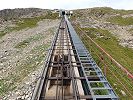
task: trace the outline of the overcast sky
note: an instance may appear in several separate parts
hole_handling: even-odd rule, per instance
[[[117,9],[132,9],[133,11],[133,0],[0,0],[0,10],[3,9],[12,8],[10,9],[15,8],[27,8],[32,7],[37,8],[52,9],[77,9],[86,8],[99,7],[104,6],[111,7]]]

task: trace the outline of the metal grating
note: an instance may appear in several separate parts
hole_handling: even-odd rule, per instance
[[[68,20],[66,16],[62,18],[62,19],[58,30],[54,37],[53,41],[49,50],[48,56],[41,76],[34,91],[34,93],[31,100],[82,100],[118,100],[118,98],[100,69],[97,65],[88,51],[85,47],[80,39],[76,33],[70,22]]]
[[[71,24],[68,20],[67,17],[65,17],[67,24],[69,30],[68,30],[70,34],[71,38],[72,41],[79,59],[79,61],[81,65],[81,67],[83,71],[83,75],[85,76],[87,84],[90,90],[91,94],[93,98],[93,100],[103,99],[106,100],[104,99],[118,100],[118,98],[114,91],[113,90],[111,86],[104,75],[103,74],[101,70],[93,59],[88,51],[78,36]],[[87,80],[89,79],[86,77],[91,76],[93,75],[93,74],[99,77],[100,80],[95,80],[95,78],[93,79],[92,77],[91,80]],[[92,83],[96,83],[97,84],[101,83],[102,85],[102,87],[96,86],[95,87],[91,86]],[[103,93],[102,95],[102,93],[98,95],[97,93],[96,95],[96,91],[102,92],[106,91],[106,93]]]

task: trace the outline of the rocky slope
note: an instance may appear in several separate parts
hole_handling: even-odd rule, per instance
[[[47,52],[45,51],[48,49],[52,39],[52,37],[57,28],[59,24],[59,20],[55,17],[56,16],[51,14],[50,10],[46,10],[34,8],[29,8],[25,9],[8,9],[0,11],[0,100],[30,100],[35,86],[39,76],[40,76],[43,66],[42,66]],[[133,26],[132,21],[133,11],[115,10],[111,8],[93,8],[89,9],[75,10],[72,18],[73,18],[74,22],[78,23],[82,28],[90,28],[103,29],[107,30],[113,34],[118,40],[120,45],[124,46],[131,48],[133,48]],[[98,34],[97,32],[97,38],[99,35]],[[52,17],[49,19],[47,18]]]
[[[0,19],[1,21],[5,21],[13,19],[21,18],[26,17],[27,18],[28,17],[32,17],[44,15],[48,12],[46,11],[50,11],[45,9],[31,8],[24,8],[26,9],[20,8],[22,9],[19,8],[17,9],[5,9],[0,11]]]
[[[59,19],[51,17],[52,13],[48,10],[36,9],[30,8],[28,9],[15,9],[11,10],[9,9],[1,11],[0,12],[0,17],[3,21],[0,24],[0,100],[30,100],[37,81],[41,74],[46,54],[51,42],[53,35],[56,31],[59,24]]]
[[[133,10],[117,10],[110,8],[105,7],[101,8],[95,8],[87,9],[75,10],[74,12],[74,16],[70,19],[74,22],[72,23],[75,24],[84,31],[85,35],[79,29],[75,27],[75,28],[80,35],[83,42],[87,48],[91,53],[94,59],[102,70],[104,73],[105,69],[105,66],[107,66],[106,77],[116,93],[119,96],[120,100],[132,100],[133,89],[132,85],[132,80],[130,80],[120,68],[112,63],[110,63],[110,61],[106,55],[102,54],[101,50],[99,50],[96,46],[92,44],[86,36],[87,35],[89,36],[99,45],[108,53],[119,63],[131,73],[133,73],[133,47]],[[103,64],[101,61],[100,54],[103,59]]]
[[[133,10],[117,10],[110,8],[104,7],[102,8],[93,8],[87,9],[75,10],[74,12],[74,16],[73,18],[77,21],[75,22],[79,23],[82,28],[88,27],[91,28],[99,28],[104,29],[109,31],[115,36],[118,38],[119,44],[120,44],[125,47],[133,48]]]

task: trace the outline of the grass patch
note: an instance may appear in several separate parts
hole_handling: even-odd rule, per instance
[[[31,42],[39,40],[45,37],[41,34],[39,34],[34,36],[33,36],[19,43],[14,47],[17,48],[24,48],[28,46]]]
[[[16,68],[15,72],[10,73],[9,77],[7,77],[4,79],[0,80],[0,96],[2,96],[9,91],[11,91],[15,89],[16,88],[16,84],[22,81],[27,75],[33,71],[39,66],[43,65],[42,61],[44,60],[46,53],[46,49],[51,45],[49,44],[43,44],[45,45],[41,45],[36,47],[31,50],[30,54],[32,54],[32,58],[29,54],[28,58],[27,56],[26,59],[16,63],[17,65],[17,70]],[[14,73],[16,74],[13,74]]]
[[[17,31],[27,28],[31,28],[36,27],[38,22],[44,19],[49,19],[53,20],[58,19],[58,13],[53,13],[51,11],[47,12],[48,13],[44,16],[35,17],[31,18],[23,18],[16,20],[15,24],[16,22],[16,27],[7,27],[4,31],[0,31],[0,38],[6,34],[13,31]]]
[[[96,17],[102,17],[106,14],[110,15],[116,12],[115,11],[115,10],[111,8],[107,7],[97,7],[95,8],[91,8],[91,10],[89,14]]]
[[[40,33],[30,37],[23,41],[18,43],[15,47],[16,48],[21,49],[27,47],[29,45],[30,45],[31,42],[34,42],[42,39],[46,39],[48,37],[46,36],[50,36],[49,35],[54,33],[52,28],[48,29],[49,33],[45,36],[44,35]]]
[[[4,80],[0,80],[0,95],[2,95],[4,91],[5,93],[8,88],[7,83],[6,85]]]
[[[127,31],[132,32],[133,32],[133,28],[132,28]]]
[[[12,27],[8,27],[6,28],[2,31],[0,31],[0,38],[7,34],[8,33],[14,30],[13,29]]]
[[[97,38],[104,37],[102,38],[106,39],[110,38],[110,35],[108,30],[104,30],[100,28],[82,28],[87,34],[88,35],[92,38]],[[107,35],[108,33],[108,37]]]
[[[125,15],[132,14],[133,12],[133,10],[120,10],[114,9],[107,7],[97,7],[93,8],[90,8],[88,11],[83,9],[75,10],[74,9],[74,13],[72,17],[73,20],[77,18],[85,18],[89,16],[91,16],[97,20],[99,20],[99,18],[101,18],[105,15],[114,15],[119,14],[120,16]]]
[[[24,59],[20,64],[19,63],[16,71],[16,77],[19,78],[15,80],[18,82],[21,81],[24,77],[28,75],[29,72],[34,71],[37,67],[38,66],[39,66],[43,63],[40,63],[44,60],[46,53],[46,49],[51,45],[48,44],[44,44],[46,45],[42,45],[35,47],[32,51],[31,49],[31,54],[33,54],[32,56],[28,56],[25,61]],[[18,71],[22,70],[21,71],[21,72]]]
[[[133,64],[133,50],[129,48],[123,47],[121,45],[120,46],[118,41],[117,38],[112,35],[111,34],[108,30],[99,29],[93,28],[83,28],[83,30],[85,30],[87,34],[88,35],[92,38],[100,45],[101,45],[101,48],[102,46],[105,50],[106,51],[110,54],[111,54],[111,56],[115,59],[121,64],[126,67],[126,68],[132,72],[133,72],[132,66]],[[103,36],[101,39],[99,36]],[[97,37],[97,33],[98,35]]]
[[[110,55],[111,53],[111,56],[121,64],[126,67],[126,68],[132,72],[133,72],[132,66],[133,64],[133,50],[132,49],[120,46],[116,38],[114,37],[110,37],[112,38],[107,40],[103,39],[99,39],[99,38],[95,41],[102,46]]]
[[[0,38],[6,34],[6,33],[1,31],[0,34]]]
[[[87,34],[88,35],[103,48],[115,59],[121,64],[125,66],[130,72],[133,72],[132,66],[133,64],[133,50],[131,49],[120,46],[117,40],[117,38],[112,35],[109,31],[101,29],[89,28],[83,28],[83,29]],[[110,62],[107,67],[107,78],[109,82],[114,89],[117,94],[120,98],[122,100],[129,99],[127,100],[132,100],[132,98],[131,96],[126,90],[123,86],[124,85],[132,95],[133,93],[133,91],[132,80],[128,78],[128,77],[121,69],[116,66],[112,65],[110,60],[108,59],[106,58],[105,60],[109,62],[110,61]],[[101,53],[101,51],[100,51],[95,47],[89,46],[92,45],[88,38],[84,35],[82,35],[82,40],[88,50],[91,51],[91,54],[98,65],[99,61],[99,58],[95,55]],[[101,62],[99,65],[102,70],[103,72],[104,70],[104,66]],[[104,93],[104,91],[98,91],[100,90],[96,91],[95,90],[95,94]],[[97,33],[105,37],[100,38],[97,36]],[[126,94],[127,95],[123,95],[121,91],[122,89]],[[77,32],[80,33],[82,33],[78,30],[77,28]],[[118,82],[120,81],[121,83]],[[102,32],[104,33],[101,33]],[[108,38],[109,37],[111,38]],[[106,94],[106,91],[105,92]]]
[[[124,18],[120,16],[114,16],[116,17],[112,17],[107,20],[108,21],[112,23],[117,24],[122,26],[129,25],[133,25],[133,17],[130,17]]]
[[[40,17],[36,17],[34,18],[24,18],[16,21],[16,27],[8,27],[2,31],[0,33],[0,37],[1,37],[5,35],[10,32],[14,31],[18,31],[22,29],[26,28],[30,27],[28,28],[32,28],[38,25],[36,24],[44,18]]]
[[[54,19],[52,20],[58,19],[59,15],[59,13],[52,13],[50,10],[45,16],[44,18],[47,19]]]
[[[41,16],[32,18],[23,18],[17,21],[16,24],[18,27],[16,27],[13,29],[18,31],[25,28],[32,28],[38,25],[37,24],[37,23],[42,20],[45,19],[54,19],[52,20],[58,19],[58,13],[53,13],[49,11],[45,16]]]
[[[24,41],[19,43],[14,47],[17,48],[25,48],[27,46],[29,46],[27,45],[31,42],[28,40],[24,40]]]
[[[38,23],[41,19],[38,17],[34,17],[36,18],[26,18],[20,19],[20,20],[16,22],[17,27],[13,27],[15,28],[13,29],[18,31],[25,28],[32,28],[36,26],[37,26],[37,21]]]
[[[96,83],[90,83],[90,85],[92,88],[99,87],[104,87],[104,84],[99,82],[94,82]]]
[[[115,10],[116,13],[122,15],[120,16],[125,15],[132,14],[133,12],[133,10]]]
[[[0,82],[0,96],[3,96],[6,92],[14,90],[16,87],[13,83],[8,83],[6,82],[10,80],[8,79],[1,79]]]
[[[93,90],[95,96],[96,95],[108,95],[108,90]]]
[[[132,80],[128,78],[128,77],[121,69],[116,66],[112,65],[110,60],[106,58],[107,59],[103,59],[109,62],[109,64],[107,64],[107,78],[112,86],[113,86],[114,89],[121,99],[122,98],[128,98],[128,100],[131,100],[131,97],[126,91],[126,89],[124,89],[122,84],[124,84],[127,89],[133,94],[133,91]],[[102,52],[100,51],[94,47],[89,46],[92,45],[88,40],[87,42],[88,38],[85,36],[82,38],[83,42],[89,51],[91,50],[91,54],[96,62],[100,67],[102,70],[103,71],[104,71],[104,67],[105,67],[101,62],[99,65],[99,59],[96,55],[96,54],[100,54]],[[126,96],[123,96],[123,93],[122,95],[121,90],[125,91],[126,93]],[[122,83],[121,85],[118,81],[119,79]],[[110,47],[110,52],[111,50],[114,51],[113,47],[112,50]],[[114,73],[115,75],[117,77],[114,77]],[[129,68],[128,66],[125,67]],[[133,69],[128,70],[130,71]],[[106,45],[111,45],[109,44],[108,44]],[[118,61],[120,60],[118,59],[117,59]],[[123,99],[121,100],[126,100],[124,99]],[[132,63],[131,61],[130,63]]]

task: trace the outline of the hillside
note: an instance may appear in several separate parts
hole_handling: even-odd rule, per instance
[[[96,8],[86,9],[76,10],[75,9],[73,18],[77,18],[75,19],[77,23],[79,23],[82,28],[88,27],[91,28],[101,28],[107,30],[109,30],[112,34],[118,38],[119,44],[125,47],[133,48],[133,11],[131,10],[125,11],[127,10],[115,10],[111,8],[108,8],[105,7],[101,8]]]
[[[0,11],[0,100],[30,100],[37,81],[40,76],[43,66],[45,58],[47,54],[47,50],[49,49],[54,33],[56,32],[59,25],[60,19],[58,18],[58,14],[50,10],[45,9],[31,8],[21,9],[6,9]],[[80,28],[97,43],[108,53],[117,61],[121,64],[132,73],[133,73],[133,32],[133,10],[118,10],[106,7],[96,7],[98,8],[81,9],[72,11],[75,12],[71,18],[72,23]],[[120,98],[124,98],[120,100],[132,100],[131,94],[128,94],[127,89],[133,95],[133,91],[132,80],[128,79],[126,74],[125,74],[119,69],[114,66],[110,67],[113,65],[108,65],[107,72],[107,78]],[[92,54],[96,62],[99,63],[98,59],[94,53],[90,51],[92,49],[101,55],[101,51],[95,48],[89,46],[93,45],[89,41],[87,37],[75,27],[83,42],[87,48]],[[119,80],[126,86],[127,90],[117,81]],[[104,73],[104,64],[99,64]],[[118,79],[114,78],[113,74],[115,74]],[[111,68],[112,72],[108,70]]]
[[[133,73],[133,47],[133,10],[118,10],[110,8],[104,7],[100,8],[94,8],[86,9],[74,10],[74,16],[70,19],[73,23],[73,25],[76,25],[75,28],[81,37],[82,40],[85,45],[90,52],[92,53],[93,57],[104,73],[105,71],[104,67],[108,67],[106,69],[107,78],[120,98],[122,100],[132,100],[133,96],[132,93],[133,95],[132,78],[130,81],[130,78],[117,66],[113,64],[112,63],[106,55],[102,54],[102,52],[93,44],[92,44],[87,36],[89,36],[99,45],[110,55],[119,63],[131,73]],[[105,62],[101,62],[101,58],[99,58],[99,56],[103,58]],[[81,29],[82,31],[78,30]]]
[[[16,9],[5,9],[0,11],[0,16],[1,20],[5,21],[3,20],[7,21],[5,20],[10,20],[20,18],[28,17],[32,17],[44,15],[48,12],[46,11],[50,11],[45,9],[32,8],[28,8],[22,9],[24,8],[20,8]]]
[[[35,86],[39,76],[40,76],[43,65],[47,51],[49,47],[53,36],[56,31],[59,24],[58,13],[54,13],[53,14],[51,10],[46,10],[34,8],[29,8],[25,9],[8,9],[0,11],[0,20],[1,18],[0,26],[0,100],[30,100]]]

